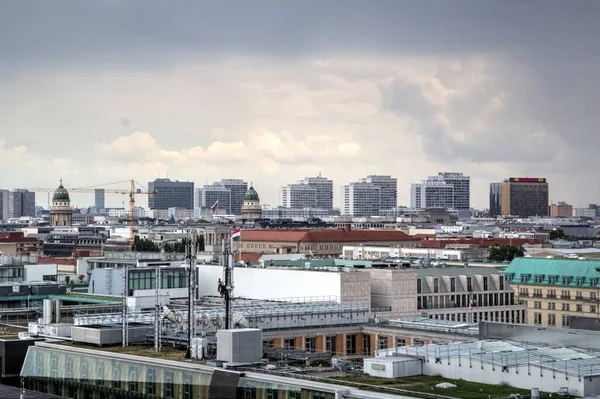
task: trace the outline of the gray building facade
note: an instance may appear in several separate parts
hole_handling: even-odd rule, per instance
[[[172,181],[167,178],[159,178],[154,181],[148,183],[148,191],[157,193],[149,196],[148,201],[149,208],[153,210],[166,210],[169,208],[175,208],[194,209],[194,182]]]
[[[218,185],[223,187],[229,190],[231,194],[231,208],[230,213],[236,215],[241,215],[244,198],[248,189],[248,183],[240,179],[223,179],[220,181],[213,184]]]
[[[95,189],[94,192],[95,200],[94,204],[97,209],[105,209],[105,189],[99,188],[101,189]]]
[[[35,192],[22,189],[17,189],[13,191],[5,190],[0,190],[0,202],[1,220],[7,220],[11,218],[30,217],[35,217],[36,214],[35,209]]]
[[[495,217],[501,215],[501,183],[490,183],[489,206],[489,217]]]
[[[210,208],[217,203],[218,209],[228,214],[233,214],[231,203],[231,190],[219,185],[206,185],[202,188],[198,189],[197,198],[197,206],[200,208]]]

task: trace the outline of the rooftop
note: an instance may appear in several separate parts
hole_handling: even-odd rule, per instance
[[[600,277],[600,262],[595,260],[566,259],[530,258],[518,257],[513,260],[505,270],[507,281],[517,283],[544,284],[550,284],[550,277],[555,277],[556,281],[551,284],[561,286],[586,287],[597,287]],[[567,277],[567,280],[563,280],[562,277]]]
[[[306,242],[353,242],[392,241],[419,241],[419,239],[408,235],[404,232],[393,230],[353,230],[331,229],[312,230],[304,229],[298,229],[296,230],[242,230],[241,241],[295,242],[293,243]]]

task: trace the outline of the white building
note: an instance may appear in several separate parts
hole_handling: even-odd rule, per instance
[[[342,186],[341,191],[341,215],[366,216],[373,216],[378,215],[381,208],[381,187],[373,183],[359,182],[355,182]]]
[[[421,208],[438,207],[451,208],[459,210],[470,210],[470,177],[459,173],[440,172],[437,176],[430,176],[425,180],[420,183],[411,184],[411,208]]]
[[[486,249],[466,244],[456,245],[453,248],[446,248],[442,249],[436,248],[404,248],[388,247],[366,246],[343,246],[343,259],[363,259],[367,260],[372,259],[398,258],[415,257],[428,259],[449,260],[485,260],[488,254]]]
[[[299,184],[303,184],[315,188],[316,194],[316,201],[315,208],[329,210],[333,209],[333,182],[327,178],[322,176],[319,173],[319,176],[313,177],[308,177],[301,181],[298,181]]]
[[[280,188],[280,205],[285,208],[303,209],[304,208],[316,208],[317,200],[317,193],[315,187],[303,184],[291,184]]]
[[[392,177],[388,175],[370,175],[365,178],[359,180],[359,182],[367,183],[371,183],[380,188],[380,210],[388,209],[392,209],[397,207],[397,179]]]
[[[322,219],[328,217],[332,211],[324,209],[308,208],[299,208],[301,209],[280,207],[274,208],[268,208],[266,207],[262,209],[262,218],[274,220],[283,219],[291,219],[297,221],[304,221],[311,218],[318,218]]]

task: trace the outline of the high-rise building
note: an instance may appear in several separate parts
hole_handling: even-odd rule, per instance
[[[495,217],[501,215],[501,183],[490,183],[489,204],[489,217]]]
[[[362,182],[374,184],[380,188],[380,193],[381,197],[380,202],[380,209],[385,210],[393,209],[397,207],[397,179],[392,177],[388,175],[370,175],[358,181]]]
[[[316,198],[316,202],[314,208],[330,210],[333,209],[333,181],[320,175],[315,177],[308,177],[301,181],[298,181],[299,184],[303,184],[308,185],[315,188]]]
[[[366,216],[373,216],[378,215],[381,209],[381,187],[373,183],[359,182],[361,181],[342,186],[341,191],[341,215]]]
[[[442,207],[460,210],[470,210],[470,177],[459,173],[441,172],[434,176],[430,176],[425,180],[420,183],[411,184],[411,208],[420,209],[431,207]]]
[[[206,185],[202,188],[197,190],[197,207],[202,208],[211,208],[217,203],[218,209],[228,214],[233,214],[231,203],[231,190],[226,188],[223,186],[214,184],[216,185]]]
[[[316,208],[317,200],[317,193],[315,187],[305,184],[291,184],[280,188],[279,197],[280,195],[280,203],[281,207],[298,209],[309,208]]]
[[[148,197],[148,207],[153,210],[166,210],[170,208],[175,208],[194,209],[194,182],[188,182],[172,181],[167,178],[158,178],[154,181],[148,183],[148,190],[156,193]]]
[[[534,216],[548,216],[549,210],[549,186],[545,178],[523,178],[511,177],[503,182],[501,188],[501,214],[504,216],[510,215],[523,217],[524,218]]]
[[[573,206],[564,202],[559,202],[556,204],[551,204],[550,207],[550,216],[553,217],[573,217]]]
[[[95,205],[96,209],[105,209],[105,189],[99,188],[94,190],[95,200]]]
[[[231,194],[230,206],[231,208],[229,213],[236,215],[241,215],[245,196],[248,189],[248,183],[240,179],[223,179],[220,181],[213,184],[218,185],[223,187],[229,190]]]
[[[7,220],[11,218],[29,217],[33,217],[36,215],[35,208],[35,193],[24,189],[17,189],[13,191],[5,190],[0,190],[0,220]]]

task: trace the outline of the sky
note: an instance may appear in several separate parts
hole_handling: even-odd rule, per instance
[[[600,201],[596,167],[600,141],[600,106],[597,98],[600,91],[600,2],[593,0],[556,1],[550,0],[384,0],[360,1],[350,0],[158,1],[150,0],[2,1],[0,22],[0,188],[56,187],[61,176],[67,188],[93,186],[133,179],[145,186],[156,177],[195,181],[197,187],[224,178],[242,178],[254,184],[263,204],[278,206],[278,187],[321,173],[334,181],[334,204],[339,204],[339,186],[371,174],[390,174],[398,179],[398,205],[408,205],[410,184],[444,171],[471,175],[471,206],[482,209],[488,207],[489,183],[513,176],[547,177],[552,201],[566,201],[580,207]],[[91,205],[92,196],[71,195],[75,205]],[[126,197],[107,195],[107,205],[120,206]],[[36,200],[45,206],[46,194],[41,193]],[[125,183],[105,187],[128,188]]]

